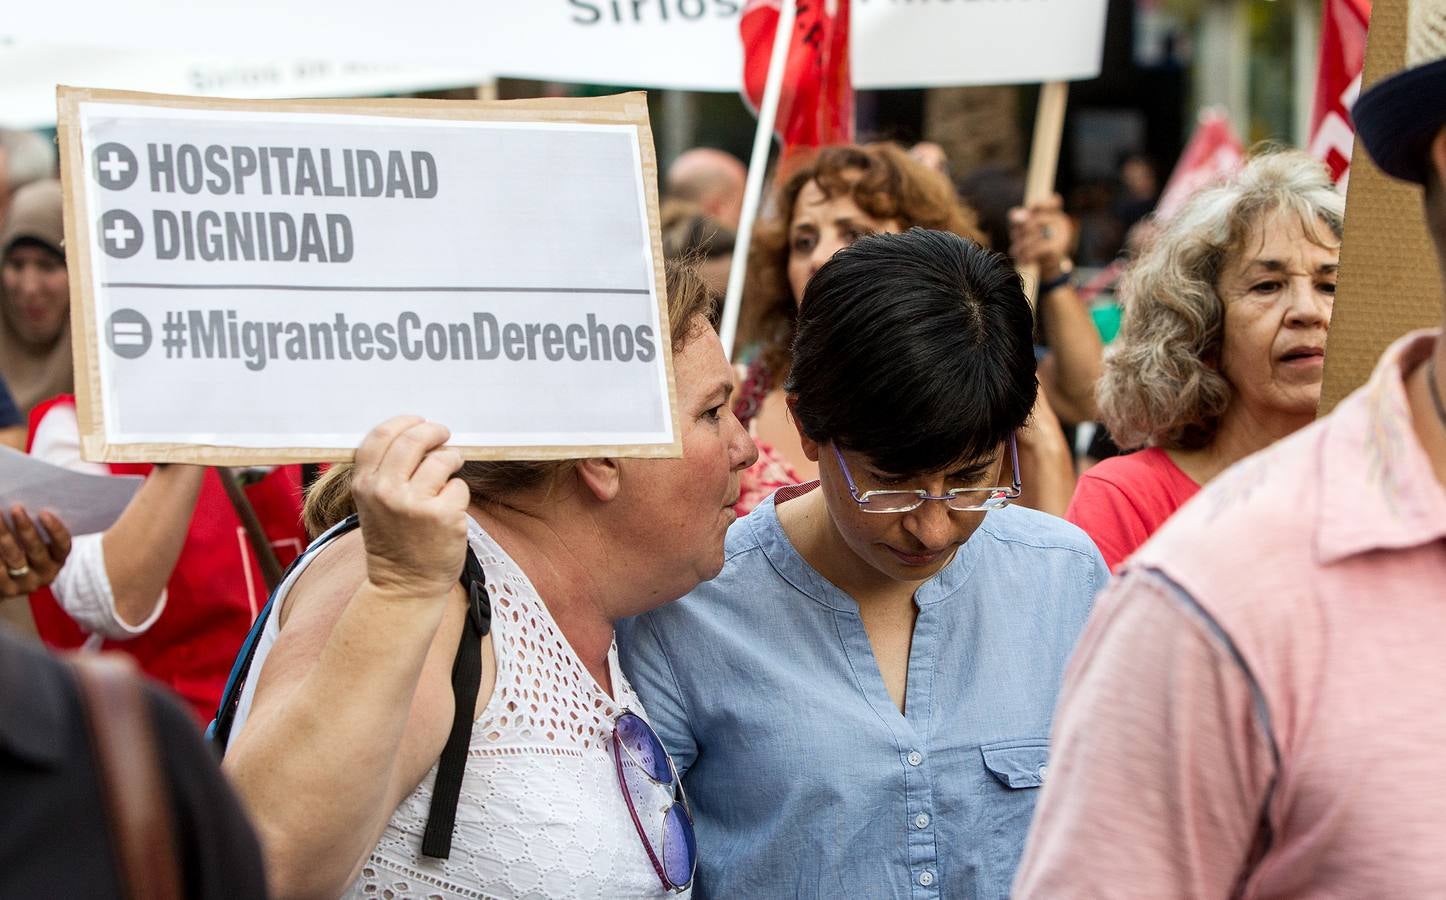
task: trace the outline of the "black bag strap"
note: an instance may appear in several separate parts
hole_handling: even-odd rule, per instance
[[[490,633],[491,621],[490,599],[485,586],[485,574],[469,544],[461,581],[468,600],[468,609],[452,671],[452,686],[455,708],[451,731],[439,761],[428,818],[422,842],[422,854],[430,858],[449,858],[456,813],[473,727],[481,677],[481,638]]]
[[[485,573],[469,542],[464,567],[459,579],[467,596],[468,609],[453,666],[452,681],[455,709],[451,732],[440,758],[422,849],[424,856],[448,859],[481,678],[481,641],[491,630],[490,598],[485,588]],[[217,717],[208,730],[208,735],[220,753],[224,754],[242,691],[250,670],[260,636],[276,602],[274,590],[242,646],[225,688]],[[316,539],[302,556],[293,561],[282,579],[332,540],[359,526],[358,518],[354,513]]]

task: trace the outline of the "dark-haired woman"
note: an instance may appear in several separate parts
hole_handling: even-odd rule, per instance
[[[1048,727],[1063,666],[1108,570],[1087,536],[1061,519],[1008,504],[1020,494],[1011,459],[1036,395],[1030,312],[1017,276],[1003,259],[954,234],[915,229],[905,234],[862,237],[814,274],[800,310],[787,398],[803,449],[818,466],[819,481],[780,490],[729,529],[724,572],[677,603],[642,616],[621,628],[623,663],[680,770],[696,817],[700,856],[695,896],[1006,897],[1048,762]]]
[[[753,234],[741,323],[741,338],[754,352],[735,403],[735,412],[759,445],[760,461],[744,473],[738,512],[745,515],[776,488],[815,477],[817,465],[804,454],[786,409],[783,383],[789,369],[798,308],[810,276],[837,251],[867,233],[896,233],[913,226],[950,231],[973,240],[984,240],[972,210],[960,202],[948,180],[892,143],[826,147],[794,166],[776,188],[770,205],[774,215],[760,221]]]
[[[826,147],[794,166],[777,188],[771,203],[774,215],[758,224],[751,247],[742,321],[742,338],[756,350],[735,402],[735,412],[759,445],[760,460],[743,474],[737,513],[746,514],[775,489],[817,477],[817,463],[806,456],[786,405],[784,381],[789,371],[798,312],[808,280],[834,253],[866,234],[900,232],[911,227],[942,230],[979,242],[986,240],[972,209],[960,201],[948,179],[891,143]],[[1042,391],[1030,426],[1021,433],[1019,447],[1025,469],[1034,476],[1020,503],[1062,515],[1074,485],[1073,460]]]

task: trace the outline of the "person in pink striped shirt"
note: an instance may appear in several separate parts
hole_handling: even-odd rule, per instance
[[[1329,416],[1232,468],[1205,488],[1142,547],[1100,601],[1070,664],[1055,718],[1051,766],[1013,892],[1020,898],[1331,897],[1446,897],[1446,455],[1446,343],[1436,329],[1405,335],[1386,352],[1369,382]],[[1362,96],[1355,111],[1361,141],[1384,171],[1423,186],[1426,217],[1446,274],[1446,0],[1411,0],[1408,67]]]

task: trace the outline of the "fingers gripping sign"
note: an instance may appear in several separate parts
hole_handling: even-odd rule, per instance
[[[357,452],[352,486],[366,552],[368,580],[378,588],[399,597],[438,598],[446,596],[457,583],[465,561],[469,492],[465,483],[454,476],[464,462],[459,452],[444,445],[451,435],[447,427],[413,416],[393,417],[369,432]]]
[[[1011,247],[1010,254],[1019,264],[1035,264],[1046,270],[1057,271],[1061,261],[1069,256],[1074,242],[1074,224],[1064,211],[1062,201],[1057,193],[1028,207],[1015,207],[1009,213]]]

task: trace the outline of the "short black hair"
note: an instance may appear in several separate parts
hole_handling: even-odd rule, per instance
[[[1018,276],[1005,258],[953,233],[914,228],[905,233],[866,236],[835,255],[809,280],[800,309],[787,391],[796,397],[795,411],[802,430],[810,439],[864,454],[882,470],[899,475],[934,472],[987,459],[1028,419],[1037,394],[1032,315]]]

